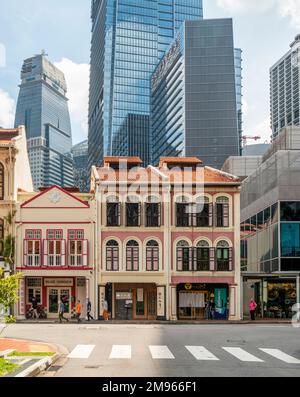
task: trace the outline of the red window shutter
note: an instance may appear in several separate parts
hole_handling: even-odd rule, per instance
[[[48,266],[48,240],[43,240],[43,266]]]
[[[229,250],[229,271],[232,271],[233,269],[233,248],[230,247]]]
[[[119,249],[118,247],[114,247],[113,250],[112,258],[113,262],[113,265],[112,270],[117,271],[119,270]]]
[[[150,247],[147,247],[146,250],[146,271],[150,271],[152,270],[151,267],[152,251]]]
[[[113,250],[112,247],[107,247],[106,250],[106,270],[108,271],[112,270],[112,265],[113,257],[112,259],[113,254]]]
[[[153,271],[158,271],[159,269],[159,247],[155,247],[153,250]]]
[[[210,271],[215,271],[215,248],[210,248]]]
[[[209,203],[209,227],[213,227],[213,203]]]
[[[138,271],[139,269],[139,248],[134,248],[133,251],[133,257],[134,255],[133,262],[133,269],[134,271]]]

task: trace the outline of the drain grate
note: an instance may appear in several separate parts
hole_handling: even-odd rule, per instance
[[[47,370],[51,372],[56,372],[60,370],[62,367],[63,366],[52,366]]]
[[[89,366],[86,366],[83,368],[88,369],[99,369],[100,367],[100,365],[96,366],[98,365],[91,366],[93,365]]]

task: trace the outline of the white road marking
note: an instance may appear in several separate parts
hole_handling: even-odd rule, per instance
[[[260,350],[284,362],[291,364],[300,364],[300,360],[289,355],[285,353],[278,349],[270,349],[260,348]]]
[[[91,354],[95,347],[95,345],[77,345],[73,350],[67,357],[70,358],[89,358],[90,354]]]
[[[204,347],[202,346],[185,346],[188,351],[198,360],[206,360],[219,361],[219,359],[217,357]]]
[[[112,348],[112,350],[110,354],[110,359],[131,359],[131,345],[113,345]]]
[[[249,353],[243,349],[238,347],[222,347],[223,349],[240,360],[244,362],[264,362],[264,361]]]
[[[174,355],[172,353],[167,346],[159,345],[150,345],[149,348],[150,351],[153,359],[175,359]]]

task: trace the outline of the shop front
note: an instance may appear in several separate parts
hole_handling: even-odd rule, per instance
[[[89,283],[87,279],[83,277],[25,277],[25,317],[32,306],[32,299],[34,295],[38,305],[38,311],[43,313],[47,318],[52,319],[58,318],[59,312],[59,307],[61,300],[65,306],[65,316],[70,319],[74,314],[75,304],[78,299],[81,301],[83,310],[83,317],[85,314],[86,299],[88,296],[88,287]]]
[[[183,283],[177,285],[177,318],[184,320],[224,320],[228,319],[228,304],[229,300],[228,285],[224,284],[194,283]]]
[[[112,290],[110,296],[110,303],[108,299],[108,307],[112,307],[112,318],[118,320],[156,320],[157,316],[157,288],[155,284],[116,284],[112,284]],[[109,294],[106,294],[107,297]]]

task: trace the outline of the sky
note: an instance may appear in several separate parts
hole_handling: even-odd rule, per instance
[[[13,127],[15,109],[18,93],[18,87],[23,59],[30,57],[44,49],[49,56],[49,60],[61,69],[66,75],[74,144],[87,138],[87,129],[90,43],[91,34],[90,11],[90,0],[27,0],[23,3],[19,0],[0,0],[0,127]],[[232,17],[234,22],[235,46],[243,49],[243,103],[244,135],[261,136],[260,142],[270,141],[269,68],[289,50],[289,45],[300,31],[300,0],[203,0],[204,18],[213,18]]]

